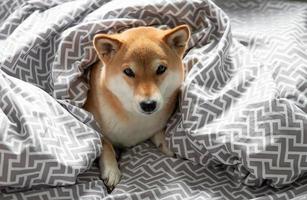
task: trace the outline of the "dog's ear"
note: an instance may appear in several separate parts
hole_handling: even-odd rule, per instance
[[[182,57],[186,48],[186,46],[189,40],[190,36],[190,31],[188,26],[186,25],[181,25],[166,31],[166,33],[163,38],[164,42],[165,42],[173,49],[174,49],[179,56]]]
[[[94,37],[93,44],[96,51],[99,57],[105,64],[109,62],[110,60],[115,54],[119,49],[122,43],[117,39],[116,39],[114,35],[102,34],[96,34]]]

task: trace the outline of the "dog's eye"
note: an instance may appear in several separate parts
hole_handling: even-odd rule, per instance
[[[131,68],[125,68],[127,69],[123,69],[125,70],[123,71],[126,76],[127,74],[127,76],[132,78],[135,77],[135,74]]]
[[[162,74],[166,71],[167,67],[163,65],[159,65],[156,71],[156,72],[157,75],[161,75]]]

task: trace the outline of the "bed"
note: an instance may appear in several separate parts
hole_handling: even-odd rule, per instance
[[[4,0],[0,5],[0,199],[143,199],[262,199],[307,199],[307,81],[307,2],[301,1],[253,0],[249,1],[165,0],[142,1],[96,0]],[[139,26],[154,26],[160,28],[169,28],[181,24],[189,25],[192,34],[184,60],[186,75],[176,111],[169,120],[166,131],[166,141],[177,156],[173,158],[165,156],[148,141],[121,152],[119,163],[122,174],[121,182],[109,193],[101,179],[96,161],[101,153],[101,139],[103,133],[91,114],[82,109],[89,89],[88,81],[92,64],[98,61],[91,41],[96,32],[112,33]]]

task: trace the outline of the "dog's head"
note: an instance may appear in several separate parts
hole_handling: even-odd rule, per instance
[[[177,93],[184,78],[184,68],[182,62],[182,58],[184,53],[190,36],[190,32],[188,26],[184,25],[180,25],[172,29],[166,30],[162,30],[150,27],[140,27],[130,29],[118,34],[96,34],[94,38],[94,46],[99,57],[104,66],[102,69],[102,75],[106,86],[118,99],[127,111],[148,115],[160,110],[165,106],[169,99]]]

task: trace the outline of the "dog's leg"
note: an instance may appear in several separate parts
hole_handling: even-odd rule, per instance
[[[112,144],[105,138],[103,138],[102,141],[103,147],[103,151],[101,157],[100,155],[99,163],[100,167],[101,177],[109,188],[111,189],[118,184],[119,181],[121,176],[121,173],[118,167],[118,164],[116,158],[116,154]]]
[[[162,130],[156,133],[150,138],[151,140],[160,151],[167,155],[171,157],[174,157],[174,155],[173,151],[172,151],[168,148],[166,143],[165,138],[164,130]]]

